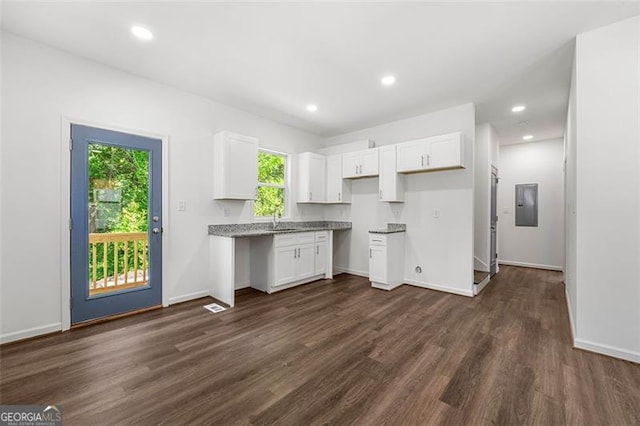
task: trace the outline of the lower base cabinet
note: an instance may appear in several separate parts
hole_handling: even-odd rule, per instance
[[[305,232],[280,234],[270,237],[253,238],[251,244],[251,287],[270,293],[323,278],[331,278],[331,257],[328,247],[331,235],[329,231],[318,231],[316,232]]]
[[[390,290],[403,284],[404,278],[404,256],[405,232],[397,232],[399,233],[381,234],[369,233],[369,277],[372,287],[381,289]]]

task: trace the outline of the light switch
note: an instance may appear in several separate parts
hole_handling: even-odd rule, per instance
[[[186,202],[185,200],[181,200],[179,201],[178,202],[178,206],[177,210],[180,211],[185,211],[186,209]]]
[[[440,217],[440,210],[438,209],[434,209],[433,212],[433,218],[437,218],[436,219]]]

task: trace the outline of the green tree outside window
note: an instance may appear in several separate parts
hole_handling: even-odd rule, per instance
[[[257,198],[254,203],[254,216],[259,217],[267,217],[275,214],[281,217],[285,215],[286,185],[286,156],[281,154],[260,150],[258,154],[258,185]]]

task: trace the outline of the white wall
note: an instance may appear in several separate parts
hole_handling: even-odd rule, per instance
[[[576,42],[576,165],[577,186],[576,191],[576,264],[577,300],[575,316],[576,326],[575,342],[577,346],[631,359],[640,362],[640,84],[640,16],[578,35]]]
[[[207,292],[208,224],[235,221],[252,221],[252,212],[249,202],[212,201],[212,134],[221,130],[230,130],[259,138],[261,146],[292,153],[315,149],[322,145],[321,139],[313,135],[215,103],[209,100],[159,84],[5,33],[2,40],[2,231],[1,330],[2,339],[9,340],[61,328],[61,259],[60,254],[61,238],[61,184],[61,155],[68,156],[61,143],[61,117],[67,116],[107,125],[169,136],[169,194],[170,216],[164,219],[166,230],[164,237],[168,273],[163,282],[171,301]],[[293,218],[323,218],[323,209],[317,206],[298,206],[293,205]],[[177,200],[185,200],[188,208],[183,212],[176,212]],[[223,217],[223,207],[230,208],[230,217]]]
[[[474,269],[488,272],[490,265],[490,216],[491,186],[491,165],[497,167],[498,138],[492,124],[486,123],[476,126],[475,132],[474,169]]]
[[[566,292],[568,303],[569,313],[573,337],[576,334],[574,317],[577,310],[576,244],[577,240],[576,233],[576,162],[577,158],[576,153],[576,144],[577,140],[576,131],[576,90],[575,86],[576,78],[576,66],[574,58],[566,126],[564,140],[564,157],[565,167],[564,171],[565,181],[564,211],[565,221],[565,259],[564,280],[566,287]]]
[[[498,197],[498,215],[499,263],[504,264],[511,264],[559,270],[563,269],[564,255],[563,139],[553,139],[551,140],[510,145],[500,147],[500,158],[501,164]],[[538,227],[515,227],[515,184],[538,183]]]
[[[364,274],[368,274],[368,231],[385,225],[389,222],[407,223],[405,278],[408,283],[435,288],[472,296],[473,275],[473,146],[475,127],[475,114],[473,104],[465,104],[457,107],[361,130],[327,139],[328,146],[364,139],[372,139],[379,146],[398,143],[414,139],[459,131],[464,135],[467,169],[408,175],[405,203],[391,204],[378,201],[378,178],[359,179],[352,182],[352,204],[345,206],[326,206],[326,217],[330,220],[351,220],[353,228],[350,233],[336,233],[334,266],[341,270]],[[433,218],[434,209],[440,210],[440,219]],[[415,266],[422,266],[422,274],[415,273]]]

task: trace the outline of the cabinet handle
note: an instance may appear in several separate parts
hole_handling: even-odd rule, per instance
[[[294,255],[294,259],[298,258],[297,257],[297,249],[294,248],[294,253],[293,253]]]
[[[309,201],[312,201],[312,193],[310,190],[309,195]]]
[[[424,167],[424,155],[421,155],[421,167]]]
[[[427,155],[427,166],[431,165],[430,164],[430,155]]]
[[[338,200],[341,201],[341,192],[338,192]]]
[[[362,165],[359,166],[360,172],[361,175],[362,173]]]
[[[300,248],[297,249],[298,253],[298,258],[300,258]]]
[[[319,245],[317,245],[316,254],[319,255]]]
[[[383,193],[382,190],[380,190],[380,194],[379,197],[380,195],[380,199],[381,201],[383,197]]]
[[[372,250],[370,247],[370,258],[372,258]]]

